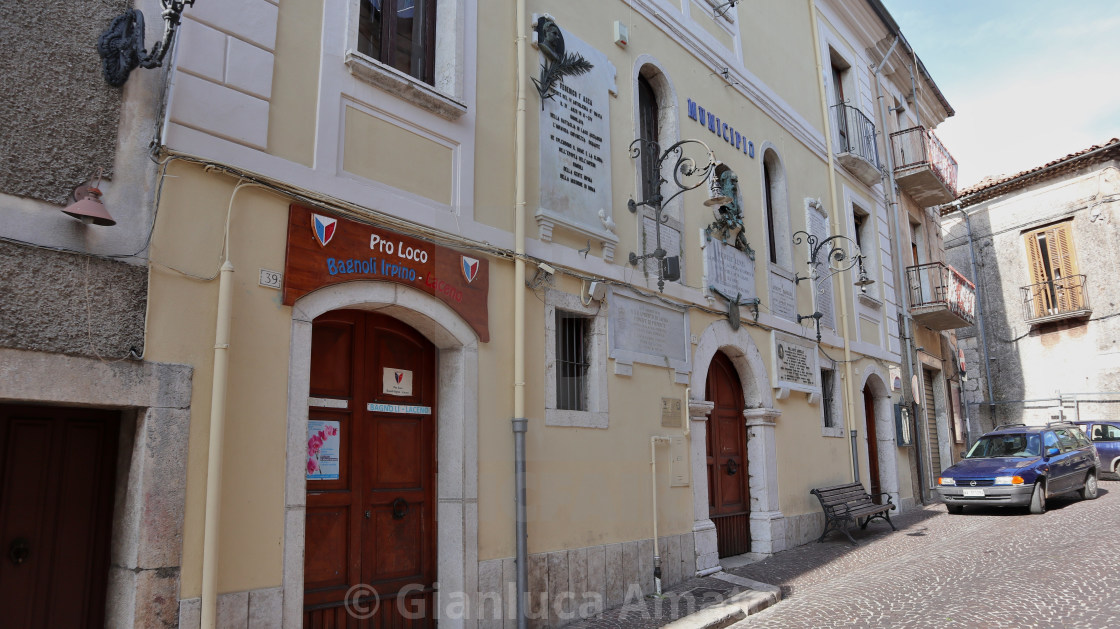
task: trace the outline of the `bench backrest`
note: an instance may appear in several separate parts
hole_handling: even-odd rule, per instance
[[[813,489],[810,493],[816,495],[823,507],[832,507],[843,504],[850,506],[873,503],[872,498],[867,493],[860,482],[856,482],[843,485]]]

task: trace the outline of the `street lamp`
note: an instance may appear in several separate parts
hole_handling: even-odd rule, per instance
[[[656,244],[654,251],[639,256],[632,251],[629,255],[629,264],[636,266],[640,261],[650,258],[657,260],[659,291],[663,292],[666,278],[672,281],[679,279],[679,256],[668,256],[661,243],[660,226],[669,219],[663,213],[665,205],[688,190],[698,188],[709,180],[715,169],[716,161],[712,150],[702,141],[691,139],[679,141],[662,152],[657,142],[638,138],[630,144],[630,155],[632,159],[637,158],[643,153],[657,155],[656,170],[659,175],[657,190],[650,198],[640,202],[630,199],[627,204],[629,211],[635,214],[639,206],[648,206],[654,209]],[[663,176],[666,163],[671,163],[672,183],[677,189],[666,198],[662,192],[662,187],[671,182]],[[708,198],[703,204],[710,207],[731,203],[730,197],[719,195]],[[700,159],[707,158],[703,166],[693,157],[686,154],[686,148],[693,144],[703,148]]]
[[[806,277],[795,273],[795,283],[799,284],[801,280],[826,280],[838,273],[847,271],[858,265],[859,275],[854,284],[863,291],[875,281],[868,276],[863,265],[864,256],[858,244],[852,239],[842,235],[834,235],[822,240],[804,231],[799,231],[794,234],[793,241],[795,245],[805,243],[809,251],[809,273]],[[820,321],[823,316],[822,312],[816,311],[809,315],[797,315],[799,325],[803,320],[812,319],[815,325],[817,343],[821,341]],[[817,267],[826,262],[830,272],[822,278],[817,274]],[[825,258],[819,259],[823,251]]]

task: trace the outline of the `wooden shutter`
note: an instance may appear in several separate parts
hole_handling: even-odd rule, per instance
[[[1047,242],[1052,274],[1056,282],[1057,303],[1060,312],[1071,312],[1081,308],[1081,290],[1074,277],[1077,273],[1071,229],[1071,223],[1067,222],[1046,229]],[[1060,282],[1056,281],[1060,278],[1064,279]]]
[[[1025,240],[1029,265],[1033,316],[1038,318],[1049,314],[1051,305],[1048,287],[1045,283],[1049,279],[1046,266],[1038,239],[1039,231],[1026,233]]]

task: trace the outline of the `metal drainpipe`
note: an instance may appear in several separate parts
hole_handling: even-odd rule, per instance
[[[837,202],[835,171],[835,156],[833,152],[828,103],[824,80],[824,75],[816,16],[815,0],[808,0],[813,46],[824,129],[828,169],[829,189],[832,221],[836,234],[840,233],[838,227],[839,208]],[[853,376],[848,323],[848,306],[845,292],[840,292],[840,330],[844,344],[844,355],[845,375],[844,380],[845,402],[845,426],[850,432],[855,411],[852,387]],[[850,466],[854,481],[858,481],[856,465],[857,452],[853,450]]]
[[[987,396],[989,404],[989,418],[994,413],[993,396],[993,391],[990,372],[990,362],[986,337],[986,329],[983,315],[982,298],[983,294],[977,268],[975,250],[969,214],[963,208],[959,200],[953,202],[964,218],[969,247],[971,272],[974,279],[977,293],[976,300],[976,306],[977,320],[980,332],[985,376],[987,387]]]
[[[658,597],[662,595],[661,573],[661,558],[659,553],[658,534],[657,480],[656,463],[656,447],[658,443],[669,442],[667,437],[653,435],[650,439],[651,462],[652,507],[654,552],[653,557],[655,592]]]
[[[512,429],[514,434],[515,474],[516,612],[517,629],[527,629],[528,566],[526,488],[526,453],[525,436],[528,424],[525,414],[525,286],[526,195],[526,112],[527,48],[528,28],[525,0],[517,0],[515,15],[516,24],[517,88],[517,102],[515,132],[515,255],[514,264],[514,347],[513,410]]]
[[[911,387],[915,359],[912,340],[912,325],[908,301],[909,297],[903,264],[901,221],[899,219],[899,207],[894,176],[893,152],[886,134],[887,111],[884,105],[881,83],[881,71],[887,60],[902,37],[897,36],[880,64],[874,69],[879,115],[884,125],[884,143],[887,165],[883,178],[888,197],[888,223],[895,237],[891,239],[891,252],[894,262],[893,269],[900,308],[898,320],[900,340],[904,349],[902,388],[900,404],[905,403],[913,409],[913,393]],[[923,458],[920,445],[912,450],[916,455],[916,468],[918,472],[920,493],[924,491]],[[917,438],[916,412],[910,413],[912,425],[912,433]],[[912,94],[915,89],[912,74]]]

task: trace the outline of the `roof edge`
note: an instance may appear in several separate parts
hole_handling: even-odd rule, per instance
[[[955,112],[923,63],[902,33],[900,27],[880,0],[866,0],[872,9],[891,33],[899,38],[904,45],[917,61],[919,71],[932,88],[938,100],[945,110],[948,118],[954,116]]]

